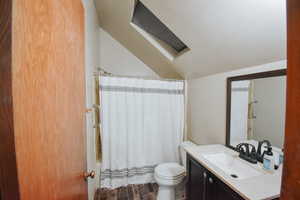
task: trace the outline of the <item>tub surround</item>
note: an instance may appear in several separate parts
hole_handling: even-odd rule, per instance
[[[216,144],[218,145],[206,145],[190,147],[185,147],[185,149],[189,155],[193,158],[228,186],[237,193],[243,198],[247,200],[269,200],[278,198],[280,196],[281,180],[282,170],[282,166],[277,170],[270,172],[263,170],[261,163],[255,164],[251,164],[239,158],[236,158],[243,162],[257,170],[258,170],[262,173],[260,175],[248,178],[242,179],[236,179],[227,174],[220,168],[205,158],[205,155],[212,154],[223,153],[235,156],[239,155],[238,153],[223,145]]]

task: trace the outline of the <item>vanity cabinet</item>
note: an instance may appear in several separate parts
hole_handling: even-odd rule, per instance
[[[241,197],[215,176],[190,156],[188,154],[187,159],[188,180],[187,191],[187,199],[190,200],[243,200],[243,198]]]

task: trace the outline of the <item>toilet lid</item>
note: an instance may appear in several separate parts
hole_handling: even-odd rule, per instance
[[[158,165],[155,169],[155,173],[160,177],[168,179],[177,179],[182,177],[185,176],[185,168],[177,163],[166,163]]]

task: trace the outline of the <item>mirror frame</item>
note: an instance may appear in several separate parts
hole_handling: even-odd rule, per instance
[[[226,116],[226,146],[230,148],[235,150],[235,147],[231,146],[230,143],[230,134],[231,110],[231,95],[232,89],[231,91],[232,86],[232,82],[235,81],[249,80],[265,78],[281,76],[285,76],[286,74],[286,69],[279,69],[281,70],[277,70],[264,72],[250,74],[237,76],[227,78],[227,97]]]

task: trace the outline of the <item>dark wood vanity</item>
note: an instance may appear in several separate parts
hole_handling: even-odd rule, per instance
[[[188,185],[187,186],[187,194],[188,200],[243,200],[243,198],[241,197],[224,183],[198,162],[189,155],[187,157]]]
[[[188,154],[187,157],[187,174],[188,178],[187,191],[186,189],[187,195],[187,199],[190,200],[245,200],[241,196],[234,191],[228,186],[197,161]]]

